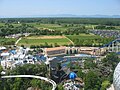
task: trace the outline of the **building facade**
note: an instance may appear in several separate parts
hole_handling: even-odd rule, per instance
[[[55,47],[53,48],[45,48],[44,53],[45,55],[49,56],[53,56],[62,55],[66,54],[66,47]]]

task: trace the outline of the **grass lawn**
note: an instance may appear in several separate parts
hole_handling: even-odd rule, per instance
[[[17,27],[21,25],[22,24],[11,24],[15,27]]]
[[[37,36],[33,36],[29,37],[21,38],[23,39],[19,41],[18,45],[24,45],[28,46],[33,45],[38,45],[43,44],[43,45],[47,42],[50,46],[50,44],[54,45],[56,43],[59,45],[67,45],[71,43],[66,37],[61,37],[63,36],[59,37],[61,36],[39,36],[41,37]]]
[[[26,24],[32,25],[37,28],[39,29],[42,28],[47,28],[49,29],[60,30],[65,28],[60,25],[56,24],[40,24],[32,23],[28,23]]]
[[[22,24],[14,24],[12,23],[13,26],[16,27],[20,26]],[[5,26],[5,23],[0,23],[0,26]]]
[[[116,29],[120,30],[120,26],[115,26]]]
[[[84,40],[89,39],[97,39],[95,38],[99,39],[97,38],[102,38],[102,37],[92,34],[81,34],[79,35],[67,35],[68,38],[72,40],[75,39],[86,39]]]
[[[14,42],[16,42],[17,39],[11,38],[1,38],[0,36],[0,45],[7,45],[5,44],[9,45],[9,43],[13,41]]]
[[[82,34],[78,35],[66,35],[66,37],[67,37],[73,42],[74,42],[75,45],[88,46],[101,45],[102,45],[106,44],[112,41],[113,40],[115,39],[113,38],[105,38],[104,36],[104,38],[97,35],[91,34]]]
[[[68,26],[70,27],[65,27],[61,25],[55,24],[41,24],[31,23],[27,23],[28,25],[32,25],[37,28],[39,29],[44,28],[56,30],[62,31],[66,31],[68,28],[72,28],[75,27],[76,29],[76,26],[70,26],[72,27]]]
[[[4,23],[0,23],[0,26],[4,26],[6,24]]]

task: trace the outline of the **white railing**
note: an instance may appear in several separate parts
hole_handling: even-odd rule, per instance
[[[0,78],[18,78],[16,77],[25,78],[30,78],[28,77],[32,78],[36,78],[39,79],[44,80],[52,84],[53,86],[52,90],[56,90],[55,89],[57,85],[53,80],[43,77],[39,76],[31,75],[13,75],[9,76],[3,76]]]

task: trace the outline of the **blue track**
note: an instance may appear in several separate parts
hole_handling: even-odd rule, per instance
[[[101,48],[107,47],[112,44],[112,43],[117,41],[120,42],[120,38],[117,39],[112,41],[111,42],[100,47]]]

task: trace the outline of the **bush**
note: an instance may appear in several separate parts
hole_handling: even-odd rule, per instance
[[[106,90],[106,87],[107,89],[110,85],[110,82],[106,80],[102,82],[101,86],[101,90]]]

